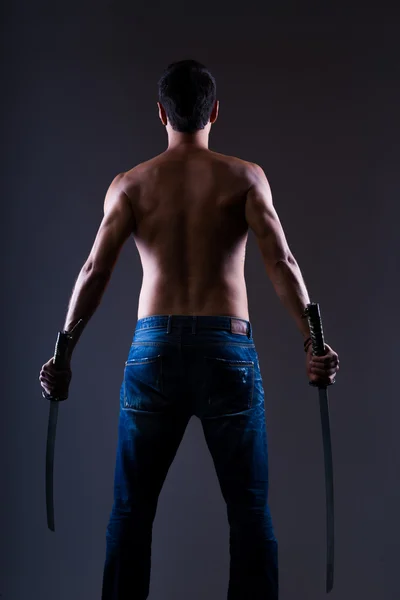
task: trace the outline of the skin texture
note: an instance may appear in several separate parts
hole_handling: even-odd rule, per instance
[[[79,274],[71,297],[64,327],[68,332],[82,319],[75,331],[67,368],[63,371],[55,370],[52,357],[42,366],[39,379],[46,392],[54,395],[68,392],[72,374],[70,363],[73,350],[85,326],[99,305],[123,246],[130,235],[134,239],[142,264],[143,276],[138,305],[137,319],[156,314],[207,315],[227,315],[249,320],[246,284],[244,274],[245,253],[249,227],[253,230],[262,255],[266,271],[279,297],[294,319],[305,340],[309,334],[307,321],[300,316],[310,300],[298,265],[289,247],[273,202],[268,180],[259,165],[211,151],[208,147],[210,129],[218,117],[219,105],[217,101],[205,129],[189,134],[175,132],[171,127],[163,107],[158,103],[159,116],[168,133],[168,149],[161,154],[115,177],[107,192],[104,203],[104,215],[90,253]],[[306,373],[309,380],[330,383],[339,369],[338,354],[327,344],[325,357],[312,357],[311,347],[306,356]]]

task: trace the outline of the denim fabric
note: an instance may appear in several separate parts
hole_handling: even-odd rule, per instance
[[[159,495],[190,418],[194,415],[201,420],[206,442],[214,463],[222,494],[227,506],[227,515],[230,528],[230,574],[227,598],[231,600],[278,600],[278,545],[274,533],[268,502],[268,453],[263,384],[250,321],[227,316],[154,315],[138,320],[126,363],[121,387],[118,438],[114,483],[114,500],[106,534],[106,555],[103,578],[102,600],[144,600],[148,598],[150,583],[152,531]]]

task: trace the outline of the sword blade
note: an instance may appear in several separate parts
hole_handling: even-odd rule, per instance
[[[46,450],[46,499],[47,521],[48,527],[51,531],[55,532],[54,517],[53,479],[54,465],[54,458],[55,442],[58,412],[58,406],[59,402],[55,400],[50,400],[50,409],[49,413],[47,437]]]
[[[325,472],[326,500],[326,515],[327,537],[327,561],[326,584],[326,592],[328,593],[333,589],[334,566],[334,500],[333,477],[333,465],[329,413],[328,394],[326,386],[319,388],[319,398],[324,456]]]

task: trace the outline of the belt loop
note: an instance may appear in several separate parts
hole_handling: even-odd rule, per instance
[[[196,328],[197,322],[197,316],[192,316],[192,334],[195,334],[197,331],[197,326]]]
[[[173,316],[169,315],[168,315],[167,332],[168,335],[171,331],[171,323],[172,319],[170,318]]]
[[[248,325],[248,332],[247,334],[249,339],[251,339],[252,335],[252,330],[251,323],[249,320]]]

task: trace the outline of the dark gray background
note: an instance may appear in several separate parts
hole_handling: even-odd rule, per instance
[[[164,150],[168,140],[157,115],[157,79],[170,61],[193,57],[207,64],[217,78],[220,116],[211,133],[210,148],[259,163],[266,172],[289,244],[301,267],[312,300],[320,303],[326,340],[338,351],[342,363],[336,386],[329,390],[335,485],[336,559],[332,600],[393,600],[398,590],[399,539],[398,354],[399,103],[398,18],[383,12],[303,15],[293,7],[262,16],[250,5],[242,16],[203,5],[202,16],[189,15],[170,4],[148,6],[146,16],[122,9],[122,3],[99,2],[90,10],[35,7],[16,1],[3,20],[3,118],[2,205],[3,317],[1,443],[1,600],[99,600],[105,549],[105,532],[111,506],[121,378],[136,321],[142,270],[133,239],[124,248],[101,305],[84,332],[74,355],[70,399],[60,407],[55,460],[55,534],[47,529],[45,507],[45,445],[49,404],[41,398],[38,376],[41,365],[52,356],[57,332],[63,325],[72,286],[88,254],[101,220],[105,192],[115,175]],[[317,392],[307,385],[301,335],[272,290],[254,239],[250,232],[246,268],[250,314],[264,382],[270,458],[270,505],[279,546],[281,600],[316,600],[325,597],[326,546],[324,468]],[[228,525],[223,500],[198,419],[192,419],[163,488],[154,527],[150,600],[224,600],[228,579]]]

